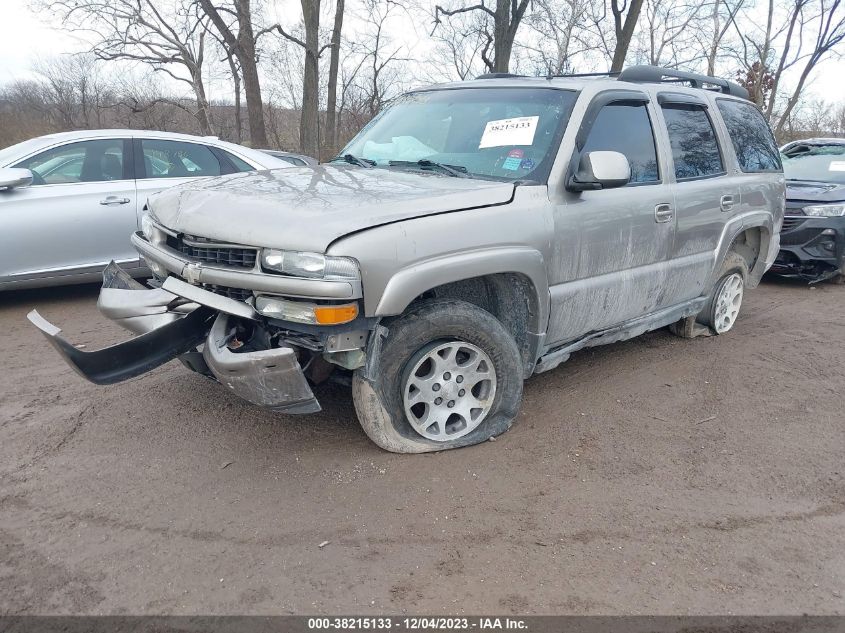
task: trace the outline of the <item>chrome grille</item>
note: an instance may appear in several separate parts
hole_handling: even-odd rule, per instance
[[[201,238],[188,238],[181,236],[167,236],[167,246],[179,252],[192,261],[210,264],[239,268],[253,269],[256,263],[257,255],[257,249],[226,246],[212,243],[204,244]]]

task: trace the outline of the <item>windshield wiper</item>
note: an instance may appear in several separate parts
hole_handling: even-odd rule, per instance
[[[336,157],[336,158],[332,160],[342,160],[347,163],[356,165],[361,167],[370,168],[374,167],[376,165],[376,161],[368,159],[358,157],[352,154],[345,154],[345,155]]]
[[[418,166],[424,168],[434,168],[453,177],[465,178],[469,177],[467,171],[466,167],[458,165],[449,165],[425,159],[417,161],[389,161],[389,166]]]

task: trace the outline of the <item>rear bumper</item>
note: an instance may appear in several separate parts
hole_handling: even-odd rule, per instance
[[[780,235],[781,241],[779,253],[770,270],[776,274],[799,277],[811,281],[821,281],[842,272],[845,265],[845,217],[817,217],[793,216],[786,218]]]
[[[122,343],[95,351],[82,351],[61,336],[61,330],[33,311],[27,317],[38,327],[63,359],[80,375],[97,384],[113,384],[142,374],[180,356],[187,366],[213,376],[234,394],[258,406],[291,413],[308,413],[320,411],[320,407],[302,371],[294,348],[286,346],[256,351],[235,351],[230,349],[227,335],[231,318],[258,319],[250,306],[175,280],[158,289],[149,289],[134,281],[113,262],[106,270],[98,305],[104,315],[139,335]],[[203,349],[199,368],[197,348],[201,344]]]

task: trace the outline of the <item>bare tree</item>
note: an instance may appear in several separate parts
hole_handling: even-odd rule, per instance
[[[787,100],[774,131],[777,135],[782,131],[784,123],[798,102],[808,80],[818,64],[833,53],[834,49],[845,41],[845,7],[840,0],[820,0],[814,12],[809,0],[797,0],[794,12],[801,14],[798,19],[800,32],[796,46],[792,44],[793,39],[787,39],[782,52],[773,90],[777,92],[783,69],[788,66],[796,66],[799,73],[798,80]],[[812,43],[806,52],[801,49],[806,36]]]
[[[258,71],[257,40],[270,29],[255,29],[251,0],[198,0],[203,10],[208,16],[224,43],[227,50],[236,58],[239,65],[246,99],[250,134],[250,142],[253,147],[267,147],[267,140],[260,81]]]
[[[467,5],[455,8],[445,8],[440,5],[435,5],[433,34],[441,22],[441,16],[451,17],[461,14],[470,13],[479,14],[485,19],[480,31],[487,35],[487,41],[481,52],[481,56],[486,66],[490,72],[508,72],[513,48],[517,32],[529,5],[529,0],[496,0],[495,8],[488,7],[485,0],[481,0],[478,4]],[[487,24],[492,20],[492,33]],[[492,58],[490,54],[490,45],[493,50]]]
[[[595,46],[585,38],[586,33],[585,28],[592,0],[534,0],[534,11],[526,17],[526,23],[537,35],[536,40],[530,42],[520,41],[520,46],[526,50],[538,71],[550,76],[572,72],[575,66],[575,60]]]
[[[453,79],[466,80],[483,72],[484,65],[481,59],[481,51],[489,46],[489,39],[482,29],[476,28],[474,24],[466,24],[454,18],[440,24],[431,36],[435,43],[434,59],[438,59],[437,63],[427,64],[421,70],[424,76],[433,82]]]
[[[85,31],[95,35],[94,54],[102,60],[129,60],[147,64],[175,80],[190,85],[196,100],[196,109],[194,113],[204,134],[212,134],[212,125],[203,77],[203,70],[207,21],[197,10],[193,0],[42,0],[41,9],[57,14],[65,26],[74,30]]]
[[[316,157],[320,155],[319,130],[319,59],[322,53],[331,43],[325,45],[321,47],[319,43],[320,30],[320,8],[321,0],[301,0],[303,18],[302,22],[304,33],[304,40],[287,31],[280,25],[275,26],[279,33],[287,40],[294,43],[302,48],[304,52],[304,65],[302,99],[302,111],[300,125],[300,148],[304,153]]]
[[[774,125],[775,134],[780,136],[816,67],[827,58],[834,56],[845,41],[845,6],[841,0],[792,0],[784,7],[771,0],[767,0],[765,24],[759,25],[748,15],[733,21],[740,43],[734,55],[742,67],[740,76],[755,101]],[[785,77],[797,74],[797,80],[788,91],[784,91]],[[783,109],[776,113],[778,106]]]
[[[345,6],[345,0],[336,0],[334,22],[331,39],[330,61],[327,88],[326,113],[326,120],[324,146],[331,154],[337,146],[337,87],[340,62],[340,55],[341,39]]]
[[[611,72],[617,72],[622,71],[630,45],[639,17],[644,0],[610,0],[610,4],[614,27],[615,41],[611,65]]]
[[[642,26],[639,30],[640,39],[644,40],[638,52],[649,65],[669,67],[694,67],[706,57],[707,52],[698,45],[696,35],[704,29],[707,17],[708,0],[645,0],[641,16]]]
[[[714,76],[716,72],[716,65],[720,55],[724,55],[723,44],[734,21],[747,0],[714,0],[709,7],[709,28],[698,29],[695,35],[699,38],[700,46],[706,53],[707,67],[706,71],[708,75]]]

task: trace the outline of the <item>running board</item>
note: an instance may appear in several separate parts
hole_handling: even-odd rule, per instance
[[[540,358],[535,366],[534,373],[541,373],[553,369],[568,359],[572,353],[585,348],[607,344],[633,338],[646,332],[668,326],[682,319],[698,314],[703,308],[707,300],[707,297],[700,297],[692,301],[665,309],[627,322],[619,326],[591,333],[582,338],[551,351]]]

